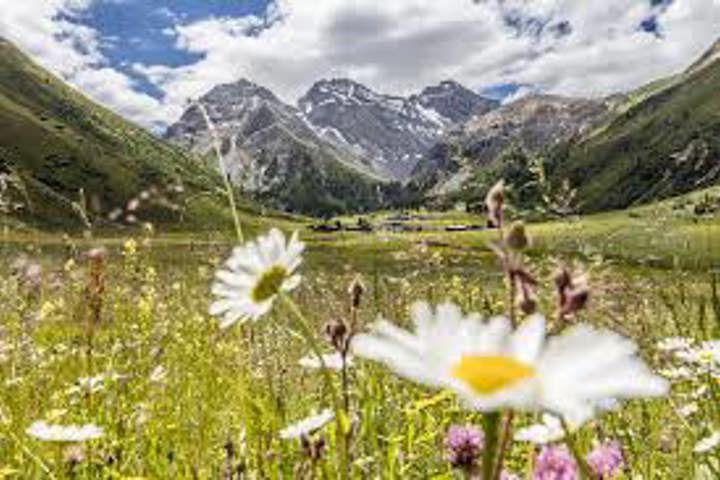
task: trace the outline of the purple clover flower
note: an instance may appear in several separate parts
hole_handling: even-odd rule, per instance
[[[444,445],[446,449],[446,459],[454,468],[467,469],[472,468],[479,457],[484,445],[484,438],[482,432],[474,426],[465,426],[453,425],[448,430],[444,441]]]
[[[625,462],[621,444],[617,441],[608,441],[599,445],[591,452],[587,455],[587,462],[593,472],[599,479],[606,480],[610,480],[621,471],[625,468]]]
[[[533,480],[579,480],[579,475],[578,466],[566,446],[544,446],[536,458],[533,476]]]

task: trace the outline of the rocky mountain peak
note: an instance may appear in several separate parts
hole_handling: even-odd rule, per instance
[[[426,87],[419,95],[414,95],[411,99],[417,102],[424,108],[433,110],[446,119],[450,123],[458,123],[466,121],[475,116],[479,116],[498,107],[500,102],[485,98],[452,80],[445,80],[437,85]]]
[[[276,96],[269,90],[246,79],[241,79],[236,82],[218,85],[214,87],[207,93],[201,97],[201,100],[206,103],[216,104],[221,103],[237,103],[242,100],[255,97],[266,101],[279,102]]]
[[[347,79],[333,79],[316,82],[299,102],[299,108],[308,121],[322,137],[353,154],[368,158],[379,175],[393,179],[406,180],[418,162],[454,124],[466,120],[475,114],[481,114],[496,106],[492,102],[479,96],[456,82],[448,80],[436,86],[426,88],[420,94],[407,97],[379,93],[357,82]]]

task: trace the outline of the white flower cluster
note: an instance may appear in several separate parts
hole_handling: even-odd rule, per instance
[[[716,379],[720,379],[720,340],[711,340],[700,342],[684,337],[669,337],[659,342],[657,347],[660,352],[673,356],[673,365],[660,372],[670,380],[681,380],[710,375]]]

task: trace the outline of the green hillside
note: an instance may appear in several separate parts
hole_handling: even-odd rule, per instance
[[[92,102],[37,65],[7,41],[0,39],[0,182],[3,213],[30,223],[65,228],[78,228],[90,223],[96,226],[114,223],[145,221],[164,223],[179,223],[186,226],[223,222],[226,215],[216,192],[221,182],[211,168]]]
[[[550,176],[557,178],[569,178],[572,184],[577,187],[581,210],[595,211],[628,207],[713,185],[720,179],[720,61],[716,60],[700,69],[693,69],[667,83],[666,88],[661,88],[623,111],[606,127],[581,141],[564,146],[552,156],[549,168]]]

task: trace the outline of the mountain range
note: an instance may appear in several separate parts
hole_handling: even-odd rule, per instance
[[[206,109],[219,138],[230,179],[244,195],[273,208],[319,216],[346,212],[421,205],[430,201],[477,199],[490,182],[504,176],[512,188],[524,189],[517,178],[532,183],[533,179],[515,172],[539,158],[545,180],[552,185],[568,184],[577,194],[577,210],[586,211],[623,208],[710,185],[720,180],[720,40],[686,70],[631,91],[596,99],[533,94],[503,105],[449,79],[408,96],[388,95],[346,78],[319,80],[293,106],[282,101],[273,92],[246,79],[214,87],[198,100]],[[4,39],[0,44],[0,197],[20,198],[27,205],[20,214],[48,223],[68,217],[88,221],[115,221],[117,209],[124,211],[140,195],[149,192],[157,202],[147,213],[153,220],[173,222],[179,217],[177,203],[196,198],[186,220],[201,222],[221,209],[214,193],[220,184],[210,131],[196,103],[188,108],[160,139],[105,110],[39,67]],[[183,200],[171,199],[169,185],[182,185]],[[0,208],[15,208],[3,199]]]

